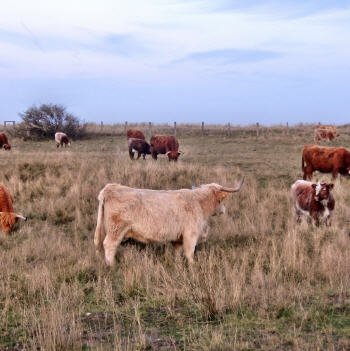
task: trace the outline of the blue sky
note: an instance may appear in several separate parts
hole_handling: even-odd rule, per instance
[[[51,0],[1,0],[0,8],[0,121],[11,119],[20,120],[18,114],[30,106],[45,103],[60,103],[83,120],[110,123],[128,122],[181,123],[227,123],[244,125],[259,122],[266,125],[285,123],[293,124],[318,122],[342,124],[349,123],[350,39],[350,1],[298,0],[233,1],[225,0],[131,0],[127,1],[111,0]]]

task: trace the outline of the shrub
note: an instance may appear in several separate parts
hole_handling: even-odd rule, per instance
[[[32,106],[23,113],[19,114],[22,119],[21,129],[23,134],[32,138],[53,138],[56,132],[65,132],[70,138],[75,138],[83,136],[85,129],[78,118],[72,114],[66,111],[65,106],[54,104],[43,104],[39,107]]]

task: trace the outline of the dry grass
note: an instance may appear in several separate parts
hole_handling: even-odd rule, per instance
[[[28,216],[28,221],[21,224],[11,236],[0,235],[0,350],[281,350],[348,350],[350,346],[350,265],[349,208],[350,192],[347,179],[337,180],[335,188],[336,208],[332,228],[316,227],[305,222],[295,225],[289,195],[290,185],[301,176],[300,157],[302,145],[312,142],[312,129],[284,138],[281,132],[257,139],[244,134],[239,137],[212,136],[200,138],[180,137],[180,147],[186,152],[178,164],[170,164],[163,158],[158,161],[130,161],[124,137],[105,136],[92,141],[74,142],[71,149],[56,150],[54,142],[24,142],[12,139],[12,152],[1,151],[2,170],[0,179],[14,196],[14,210]],[[156,189],[190,187],[193,179],[198,183],[216,182],[229,186],[235,186],[243,174],[247,174],[246,182],[240,193],[232,195],[228,201],[226,215],[211,218],[211,235],[208,241],[198,246],[193,267],[189,267],[183,257],[176,255],[171,246],[149,246],[128,242],[118,249],[116,267],[110,270],[95,255],[93,240],[97,210],[97,193],[106,183],[116,182],[135,187]],[[333,144],[348,146],[350,139],[344,134]]]

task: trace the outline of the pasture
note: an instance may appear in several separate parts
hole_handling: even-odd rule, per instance
[[[302,128],[289,136],[278,134],[257,137],[247,134],[224,136],[217,134],[204,136],[178,135],[181,150],[185,152],[177,164],[169,163],[163,154],[154,162],[149,155],[146,160],[130,161],[124,136],[102,135],[93,139],[73,142],[70,149],[56,149],[54,140],[38,142],[10,138],[12,151],[0,150],[0,180],[14,197],[14,210],[27,216],[28,220],[18,226],[11,236],[0,235],[0,350],[302,350],[350,350],[350,179],[344,178],[335,180],[334,195],[336,204],[332,227],[310,225],[304,220],[300,225],[296,224],[290,198],[290,185],[301,176],[301,151],[304,144],[313,144],[313,132],[311,128],[304,132]],[[105,184],[114,182],[138,188],[169,189],[190,188],[193,180],[198,184],[215,182],[227,186],[236,186],[243,175],[247,176],[241,192],[229,196],[226,215],[212,217],[209,240],[198,245],[193,266],[189,267],[184,257],[176,255],[172,246],[155,246],[126,242],[117,250],[117,265],[110,269],[96,256],[93,241],[98,206],[97,194]],[[350,137],[339,128],[341,136],[329,144],[350,148]],[[314,179],[331,180],[330,176],[316,173]]]

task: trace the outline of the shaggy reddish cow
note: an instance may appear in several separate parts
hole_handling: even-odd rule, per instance
[[[4,186],[5,185],[0,184],[0,222],[2,230],[7,234],[9,234],[12,230],[19,218],[25,220],[26,220],[26,218],[19,214],[13,212],[13,201],[11,196],[7,190]]]
[[[129,129],[126,134],[127,138],[128,139],[132,138],[145,140],[145,136],[144,135],[141,131],[134,129]]]
[[[139,159],[142,153],[144,161],[145,159],[146,154],[151,154],[150,149],[150,145],[144,140],[140,139],[130,138],[128,141],[129,153],[130,159],[134,159],[134,154],[133,150],[137,151],[138,153],[137,159]]]
[[[305,215],[315,220],[316,225],[319,225],[320,219],[324,220],[327,226],[331,226],[331,216],[335,206],[335,201],[331,191],[333,188],[333,184],[328,184],[324,182],[313,183],[303,180],[298,180],[291,186],[291,194],[293,201],[294,207],[297,217],[297,222],[301,222],[301,215]]]
[[[2,148],[2,147],[6,150],[10,150],[11,148],[10,143],[9,145],[8,139],[6,135],[7,134],[1,133],[0,134],[0,148]]]
[[[336,127],[329,125],[326,126],[320,125],[315,129],[314,138],[314,140],[316,144],[320,141],[323,140],[330,141],[332,140],[339,135],[337,131]]]
[[[182,153],[183,152],[179,151],[178,152],[179,144],[177,140],[174,136],[164,135],[154,135],[153,137],[152,135],[150,142],[151,148],[150,150],[153,158],[156,160],[158,154],[164,154],[168,156],[169,163],[170,161],[174,161],[176,162],[178,158]]]
[[[303,150],[302,157],[302,169],[304,173],[303,178],[304,180],[308,179],[311,180],[314,171],[318,171],[322,173],[332,173],[334,179],[337,177],[338,173],[345,175],[350,174],[350,152],[343,148],[330,147],[326,147],[314,145],[306,145]]]

